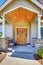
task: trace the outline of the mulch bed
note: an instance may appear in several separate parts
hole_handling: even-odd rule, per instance
[[[6,57],[6,53],[4,52],[0,52],[0,62]]]
[[[40,63],[43,65],[43,60],[38,54],[34,54],[35,59]]]

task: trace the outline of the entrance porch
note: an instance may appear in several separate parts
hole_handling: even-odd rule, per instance
[[[2,37],[4,38],[8,37],[7,38],[9,37],[11,40],[11,38],[15,40],[16,43],[17,41],[17,44],[21,44],[26,45],[24,44],[30,43],[32,46],[32,40],[33,38],[37,39],[41,39],[41,26],[40,28],[41,24],[41,16],[39,15],[40,14],[32,10],[30,10],[24,7],[19,7],[17,8],[16,8],[5,13],[4,14],[2,21]],[[7,23],[5,25],[5,20]],[[18,30],[17,31],[17,29],[18,29]]]
[[[37,38],[40,39],[41,38],[41,33],[40,33],[40,16],[38,16],[38,14],[36,12],[34,12],[23,7],[19,7],[19,8],[12,10],[5,14],[5,20],[3,20],[3,25],[4,27],[3,27],[3,35],[4,37],[7,37],[6,33],[4,31],[5,30],[5,23],[4,22],[6,20],[9,25],[8,28],[9,28],[9,30],[8,29],[6,31],[8,31],[8,35],[9,35],[9,32],[11,34],[12,31],[12,36],[11,36],[13,39],[15,39],[16,42],[18,42],[19,44],[23,44],[23,43],[26,44],[26,43],[31,43],[32,42],[32,38]],[[11,31],[9,31],[10,29],[9,26],[12,26],[12,30]],[[17,29],[19,29],[17,33]],[[27,28],[27,31],[25,30]],[[24,32],[23,32],[23,29],[24,29]],[[8,36],[9,38],[10,36]],[[35,29],[37,29],[35,30]],[[22,38],[20,39],[20,38]],[[17,40],[19,40],[17,41]],[[20,29],[21,28],[21,29]],[[20,38],[19,38],[20,37]],[[21,42],[20,42],[21,41]]]

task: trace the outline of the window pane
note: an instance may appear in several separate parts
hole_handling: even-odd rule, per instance
[[[41,29],[41,38],[43,38],[43,26]]]

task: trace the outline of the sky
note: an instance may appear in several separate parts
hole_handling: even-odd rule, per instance
[[[0,0],[0,7],[5,1],[7,0]]]
[[[5,1],[7,0],[0,0],[0,7]],[[2,26],[0,26],[0,32],[2,32]]]
[[[7,1],[5,0],[0,0],[0,6],[5,2]],[[2,32],[2,26],[0,26],[0,32]]]

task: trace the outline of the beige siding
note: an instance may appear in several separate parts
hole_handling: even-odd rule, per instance
[[[11,37],[11,39],[13,35],[11,34],[13,34],[12,27],[12,26],[8,24],[6,25],[5,26],[5,36],[7,37]]]

